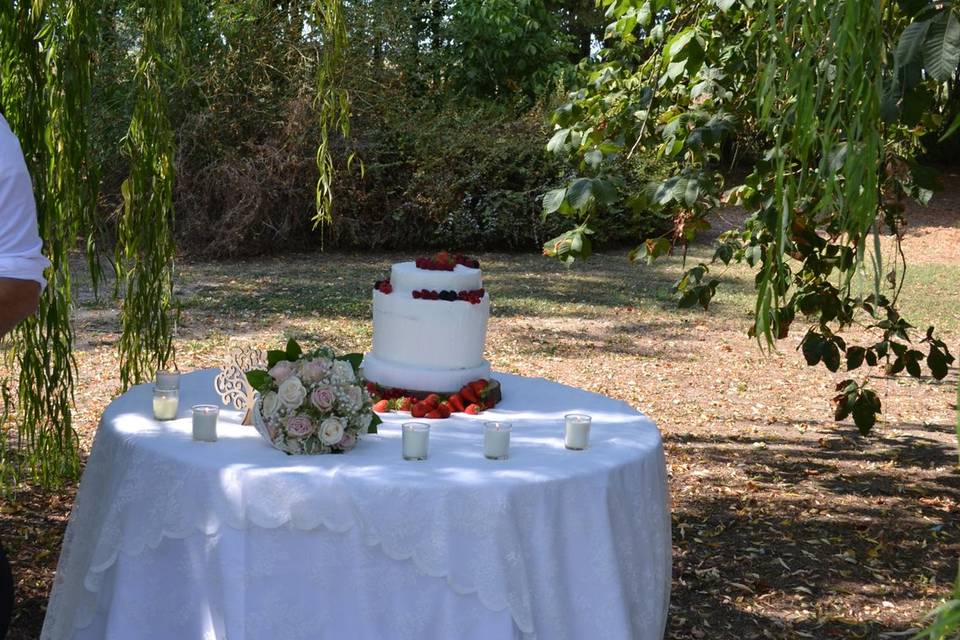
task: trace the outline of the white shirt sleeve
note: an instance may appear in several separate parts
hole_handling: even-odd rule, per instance
[[[0,277],[36,281],[44,288],[46,283],[43,273],[51,264],[42,253],[42,242],[39,236],[32,184],[19,143],[4,119],[0,115]]]

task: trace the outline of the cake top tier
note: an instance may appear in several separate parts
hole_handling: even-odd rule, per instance
[[[406,293],[423,289],[439,291],[449,290],[456,291],[469,291],[482,289],[482,273],[480,269],[470,268],[459,264],[451,271],[419,269],[413,261],[393,264],[391,271],[390,283],[395,291]]]

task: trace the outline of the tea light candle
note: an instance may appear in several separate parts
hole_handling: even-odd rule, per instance
[[[402,424],[402,455],[405,460],[425,460],[428,456],[429,432],[430,427],[427,423],[413,422]]]
[[[569,414],[565,416],[565,448],[572,450],[581,450],[586,449],[588,445],[591,423],[591,416],[583,414]]]
[[[176,418],[179,404],[179,392],[175,389],[163,389],[155,388],[153,396],[153,413],[156,420],[172,420]]]
[[[180,386],[180,376],[179,372],[173,371],[157,371],[155,379],[155,389],[166,390],[178,390]]]
[[[220,408],[215,405],[195,405],[192,409],[192,425],[193,439],[198,441],[213,442],[217,441],[217,421]]]
[[[484,428],[484,455],[487,459],[498,460],[502,460],[508,458],[511,431],[512,427],[510,423],[502,422],[486,422]]]

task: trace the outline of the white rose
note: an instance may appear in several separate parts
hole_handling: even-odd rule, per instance
[[[289,361],[280,361],[273,367],[268,372],[279,384],[293,376],[295,372],[294,367]]]
[[[339,383],[353,383],[356,379],[352,365],[346,361],[339,360],[334,362],[331,374],[332,381]]]
[[[264,417],[269,418],[275,416],[279,408],[279,399],[276,393],[271,391],[264,395],[261,404],[261,412]]]
[[[279,386],[277,393],[278,399],[281,405],[290,409],[297,409],[302,403],[306,396],[306,390],[299,378],[293,376],[283,381]]]
[[[331,417],[324,420],[320,426],[320,438],[323,443],[329,446],[338,444],[343,438],[345,431],[344,421],[340,418]]]

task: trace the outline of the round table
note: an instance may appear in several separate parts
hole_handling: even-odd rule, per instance
[[[136,386],[115,400],[104,413],[67,527],[42,639],[89,639],[402,640],[593,639],[652,640],[662,638],[669,603],[671,548],[666,471],[660,435],[654,424],[624,403],[544,380],[496,373],[505,398],[493,411],[431,422],[430,458],[416,462],[401,459],[400,424],[410,416],[388,413],[378,435],[367,436],[346,455],[288,456],[268,446],[234,411],[222,410],[216,444],[192,441],[189,406],[216,401],[213,370],[184,375],[178,419],[160,423],[151,417],[151,385]],[[483,458],[482,422],[501,419],[514,423],[509,460],[493,461]],[[563,415],[574,411],[594,416],[589,449],[571,452],[563,447]]]

